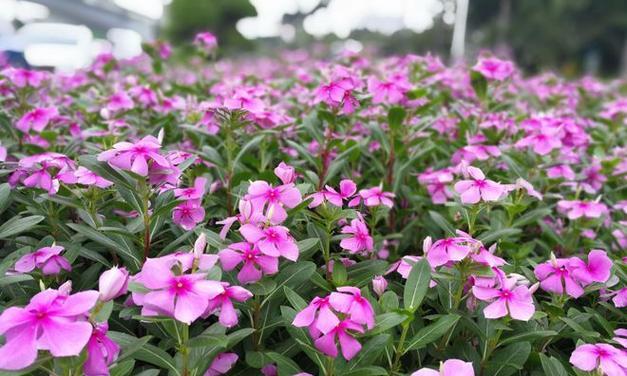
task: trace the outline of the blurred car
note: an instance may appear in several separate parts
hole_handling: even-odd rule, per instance
[[[18,29],[16,33],[0,38],[0,49],[9,59],[12,64],[44,68],[50,68],[61,71],[70,71],[87,66],[91,62],[94,38],[90,29],[85,26],[60,23],[46,23],[42,22],[28,24]]]

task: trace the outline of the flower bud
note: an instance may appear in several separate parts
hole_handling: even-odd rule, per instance
[[[194,258],[199,259],[202,254],[204,253],[207,243],[207,238],[205,233],[201,233],[200,235],[195,242],[193,250]]]
[[[105,302],[116,298],[126,293],[127,289],[129,274],[125,268],[119,268],[116,266],[102,273],[99,279],[99,285],[100,299]]]
[[[282,184],[288,184],[293,183],[296,179],[296,175],[294,167],[288,165],[283,162],[281,162],[274,170],[275,175],[284,183]]]
[[[385,291],[388,285],[388,283],[386,279],[382,276],[375,276],[372,281],[373,289],[376,294],[380,297]]]

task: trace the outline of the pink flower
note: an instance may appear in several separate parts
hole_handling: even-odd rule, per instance
[[[28,273],[32,271],[36,268],[40,269],[44,275],[52,275],[59,274],[62,270],[71,271],[71,265],[65,257],[59,254],[65,249],[61,246],[52,246],[50,247],[43,247],[32,253],[23,256],[15,263],[15,270],[20,273]]]
[[[291,166],[281,161],[278,166],[274,170],[275,175],[285,184],[290,184],[296,182],[296,173],[294,167]]]
[[[359,103],[352,94],[352,91],[355,87],[351,79],[340,79],[342,80],[333,81],[328,84],[321,85],[316,89],[314,102],[316,103],[323,102],[333,108],[342,106],[342,113],[347,114],[353,113],[355,108],[359,105]]]
[[[387,280],[382,276],[378,275],[379,276],[375,276],[372,280],[372,284],[373,290],[379,297],[381,297],[387,288],[388,284]]]
[[[180,188],[174,189],[174,196],[180,199],[185,200],[192,200],[198,203],[205,193],[206,189],[207,179],[202,177],[197,177],[194,182],[194,186],[186,188]]]
[[[615,330],[614,335],[616,336],[611,339],[617,342],[625,349],[627,349],[627,329],[622,328]]]
[[[218,44],[218,40],[216,36],[210,32],[202,32],[195,35],[194,44],[202,48],[205,52],[210,52],[217,48]]]
[[[343,227],[341,231],[344,234],[350,234],[352,235],[341,240],[340,247],[350,252],[348,253],[355,253],[367,251],[372,251],[374,244],[373,238],[369,234],[368,227],[360,219],[356,218],[351,221],[351,224]]]
[[[331,357],[337,357],[338,353],[336,342],[336,338],[338,339],[343,357],[348,361],[354,357],[361,349],[361,344],[356,339],[352,337],[349,331],[352,331],[360,333],[364,333],[362,326],[349,319],[345,319],[340,322],[332,329],[328,333],[324,334],[314,341],[315,346],[318,350]]]
[[[146,136],[136,143],[124,142],[117,143],[113,145],[113,149],[100,153],[98,157],[98,161],[107,161],[113,167],[125,170],[131,171],[141,176],[147,176],[149,172],[150,162],[167,169],[171,168],[171,163],[164,157],[159,154],[161,146],[158,140],[152,136]]]
[[[246,199],[251,201],[254,207],[262,210],[267,204],[266,216],[273,220],[274,223],[282,223],[287,217],[287,213],[283,207],[293,208],[302,202],[302,197],[300,192],[293,183],[286,184],[276,187],[273,186],[264,181],[254,181],[249,187]]]
[[[428,236],[423,244],[423,248],[426,254],[426,257],[430,265],[434,268],[445,264],[451,261],[457,262],[462,260],[472,251],[473,242],[469,242],[469,238],[461,237],[457,237],[442,239],[437,241],[431,245],[431,238]]]
[[[575,259],[582,263],[584,262],[574,257],[569,259],[560,258],[556,260],[553,256],[550,260],[535,267],[534,273],[540,282],[540,286],[543,290],[559,294],[563,294],[565,290],[567,294],[574,298],[580,297],[584,292],[581,281],[577,279],[573,278],[573,274]]]
[[[209,300],[208,303],[207,308],[204,314],[205,317],[210,314],[219,311],[219,320],[220,324],[227,328],[237,325],[238,321],[238,317],[233,305],[232,300],[243,302],[254,296],[251,292],[239,286],[231,286],[227,283],[223,282],[224,291]]]
[[[586,285],[594,282],[603,283],[609,280],[613,263],[611,259],[607,255],[605,251],[601,250],[591,250],[588,255],[588,262],[584,263],[580,258],[572,258],[573,262],[573,267],[574,269],[572,273],[574,277]]]
[[[80,165],[74,172],[74,176],[77,178],[77,183],[89,186],[95,186],[101,188],[107,188],[113,184],[110,180],[105,179],[88,169]]]
[[[575,179],[575,174],[573,170],[567,165],[563,164],[559,165],[553,166],[547,169],[547,176],[552,179],[563,178],[569,180]]]
[[[369,301],[364,296],[363,298],[360,291],[358,288],[349,286],[337,287],[337,292],[330,293],[329,301],[332,307],[339,312],[347,314],[352,321],[356,323],[366,325],[369,330],[373,328],[375,322],[373,309]]]
[[[325,187],[322,191],[315,193],[309,197],[313,198],[312,202],[307,206],[310,208],[314,208],[320,205],[325,200],[338,207],[343,207],[343,201],[349,198],[355,194],[356,190],[356,185],[351,179],[345,179],[340,182],[340,188],[338,193],[334,188],[327,185]]]
[[[205,216],[205,211],[203,207],[191,200],[182,203],[175,207],[172,212],[172,218],[174,223],[181,226],[184,229],[189,231],[195,227],[199,223],[203,221]]]
[[[593,201],[588,201],[574,200],[570,201],[566,200],[560,200],[557,204],[558,211],[565,213],[569,219],[573,220],[581,217],[592,218],[598,218],[608,212],[607,206],[605,204]]]
[[[77,293],[73,295],[64,295],[56,290],[49,289],[39,293],[32,297],[29,304],[25,308],[13,307],[7,308],[0,316],[0,334],[5,336],[6,342],[0,349],[0,369],[7,370],[18,370],[33,364],[37,357],[37,350],[48,350],[55,357],[77,356],[88,342],[91,337],[93,326],[85,320],[85,316],[96,303],[99,293],[95,291],[86,291]]]
[[[461,200],[463,204],[476,204],[482,199],[487,202],[492,201],[492,202],[500,200],[506,192],[506,188],[502,185],[491,180],[486,179],[483,173],[480,169],[470,166],[467,169],[472,180],[463,180],[456,183],[454,187],[456,192],[460,194]]]
[[[238,359],[238,355],[234,353],[228,353],[224,352],[217,355],[213,360],[209,368],[205,373],[204,376],[216,376],[225,374],[231,369]]]
[[[516,286],[517,278],[506,278],[501,271],[495,269],[497,276],[497,287],[484,287],[476,285],[472,288],[473,295],[480,300],[491,302],[483,311],[485,317],[489,319],[496,319],[508,315],[514,319],[523,321],[527,321],[532,317],[535,312],[535,308],[530,290],[527,286]]]
[[[498,81],[502,81],[508,78],[513,75],[515,69],[513,63],[509,61],[501,60],[497,58],[480,58],[476,65],[472,69],[482,74],[485,78],[494,80]]]
[[[245,284],[257,282],[261,279],[263,274],[267,275],[271,275],[278,272],[278,258],[266,255],[260,252],[258,248],[253,244],[246,242],[232,243],[227,248],[220,251],[218,255],[222,266],[225,271],[230,271],[243,262],[243,266],[237,276],[239,282]]]
[[[473,376],[475,375],[472,363],[456,359],[450,359],[442,363],[440,367],[439,371],[434,370],[427,368],[423,368],[411,374],[410,376]]]
[[[552,150],[562,148],[562,142],[560,138],[561,128],[554,128],[544,127],[534,131],[530,134],[516,142],[515,146],[520,148],[531,147],[535,153],[543,156],[549,154]]]
[[[420,184],[425,185],[433,203],[436,204],[443,204],[448,201],[448,199],[454,197],[447,184],[453,181],[453,173],[448,169],[438,170],[434,171],[428,168],[428,170],[418,175],[418,180]]]
[[[262,229],[252,224],[245,224],[240,228],[240,232],[248,242],[255,244],[263,254],[274,257],[278,257],[282,256],[291,261],[297,261],[299,253],[297,245],[295,241],[291,236],[288,229],[283,226],[272,226]]]
[[[42,71],[22,69],[10,67],[5,69],[0,73],[8,78],[15,86],[19,88],[23,88],[27,86],[30,86],[35,88],[40,86],[42,81],[46,78],[46,73]]]
[[[401,80],[381,81],[374,77],[371,77],[368,81],[368,92],[373,95],[372,102],[375,104],[387,102],[389,104],[395,104],[400,102],[405,99],[405,94],[409,89],[408,83]]]
[[[120,347],[106,335],[108,328],[108,324],[106,323],[100,323],[95,326],[91,336],[87,344],[87,358],[84,364],[83,370],[86,376],[100,376],[109,374],[109,370],[108,366],[115,362],[120,352]]]
[[[106,107],[109,111],[116,112],[122,110],[130,110],[134,108],[134,103],[131,97],[124,91],[118,91],[111,95],[108,99]]]
[[[625,307],[627,307],[627,287],[623,287],[625,288],[620,289],[612,299],[612,301],[616,307],[620,308]]]
[[[99,278],[99,284],[100,300],[106,302],[114,299],[126,293],[128,284],[129,274],[125,267],[119,268],[115,265],[114,267],[102,273]]]
[[[381,187],[372,187],[372,188],[360,190],[359,194],[364,200],[365,206],[376,206],[383,205],[392,208],[394,204],[392,200],[395,196],[394,193],[388,192],[384,192]]]
[[[42,132],[51,120],[58,116],[58,111],[56,107],[42,107],[40,108],[36,108],[28,112],[21,117],[16,124],[17,129],[24,133],[28,133],[31,129],[37,132]]]
[[[165,315],[170,316],[184,323],[190,324],[201,316],[209,306],[209,299],[213,299],[224,292],[224,288],[219,282],[205,279],[206,275],[202,273],[176,275],[171,269],[177,263],[175,259],[167,258],[148,259],[144,265],[140,274],[136,281],[152,291],[145,294],[139,303],[143,306],[142,315],[148,316]]]
[[[577,368],[584,371],[593,371],[599,368],[605,376],[624,376],[627,372],[627,354],[624,352],[608,344],[585,344],[577,347],[572,353],[569,361]]]
[[[297,313],[292,323],[295,327],[310,327],[311,332],[319,331],[323,334],[328,333],[339,324],[339,320],[335,313],[331,309],[331,305],[329,301],[329,297],[319,298],[321,297],[315,297],[307,307]],[[316,318],[316,313],[318,314]]]

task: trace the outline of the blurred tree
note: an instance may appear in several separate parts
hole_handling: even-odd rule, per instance
[[[617,73],[621,68],[621,62],[627,38],[627,0],[527,0],[523,1],[509,0],[471,0],[468,24],[470,35],[469,42],[473,45],[499,50],[505,47],[510,48],[517,62],[529,70],[538,70],[545,67],[557,68],[573,72],[585,70],[593,71],[597,69],[606,74]]]
[[[250,46],[250,42],[241,36],[234,26],[240,18],[255,16],[256,12],[249,0],[173,0],[168,7],[164,32],[166,37],[174,42],[190,42],[196,33],[202,31],[210,31],[218,36],[220,46],[229,49],[239,49]]]

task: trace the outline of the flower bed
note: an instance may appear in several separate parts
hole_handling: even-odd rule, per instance
[[[302,51],[286,52],[275,58],[214,61],[217,39],[202,33],[195,41],[200,56],[180,64],[170,60],[170,47],[163,43],[146,46],[147,54],[127,62],[101,55],[88,70],[66,75],[6,67],[0,74],[0,154],[7,183],[0,185],[1,249],[0,369],[21,374],[94,375],[217,375],[221,374],[308,375],[587,375],[627,375],[626,286],[626,140],[627,99],[621,97],[624,81],[602,82],[590,77],[571,82],[551,74],[524,78],[512,62],[484,56],[473,66],[446,67],[434,56],[371,58],[345,52],[332,61],[315,59]]]

